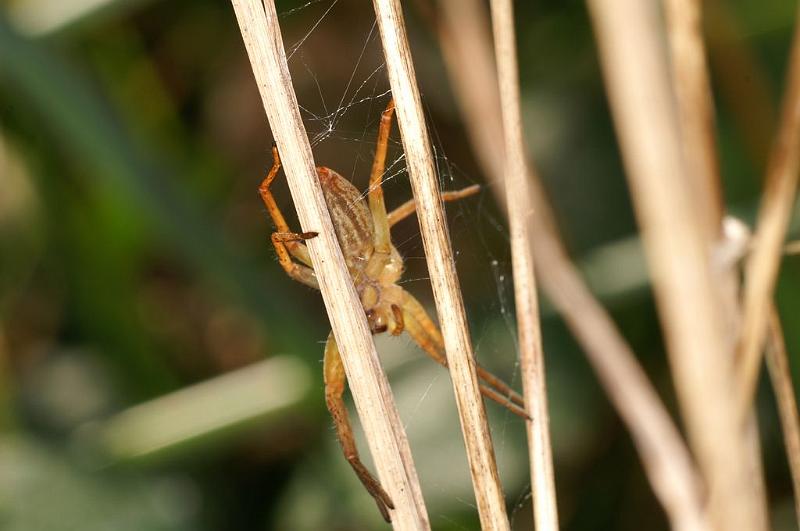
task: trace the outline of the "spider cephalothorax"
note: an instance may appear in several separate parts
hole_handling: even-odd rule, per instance
[[[446,367],[443,338],[438,328],[418,301],[397,284],[403,273],[403,259],[390,241],[390,227],[415,211],[414,200],[408,201],[387,215],[381,186],[394,106],[391,101],[382,115],[366,201],[361,193],[348,181],[336,172],[326,167],[317,167],[317,173],[341,249],[373,334],[388,332],[396,336],[406,332],[430,357]],[[324,368],[326,403],[332,415],[345,456],[377,504],[384,518],[389,521],[392,502],[378,482],[360,461],[342,396],[347,381],[335,339],[330,333],[325,347]],[[281,166],[277,150],[273,148],[273,166],[258,190],[278,230],[271,237],[281,265],[290,277],[311,287],[319,288],[307,248],[303,241],[317,236],[315,232],[299,233],[291,232],[270,191],[270,186]],[[516,414],[527,418],[522,397],[507,385],[476,364],[482,394],[503,405]],[[459,199],[475,193],[479,187],[473,186],[460,191],[442,193],[444,201]]]
[[[403,271],[403,259],[393,245],[375,245],[375,226],[373,222],[373,215],[357,188],[335,171],[325,167],[318,167],[317,172],[338,240],[355,287],[367,316],[372,333],[381,333],[388,330],[394,335],[402,334],[404,326],[401,308],[402,302],[402,289],[395,283],[401,278]]]

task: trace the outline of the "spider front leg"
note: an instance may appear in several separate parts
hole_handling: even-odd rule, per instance
[[[343,399],[343,395],[346,383],[346,376],[336,341],[331,331],[326,343],[324,358],[324,378],[326,401],[327,406],[333,418],[339,441],[345,457],[370,495],[374,498],[385,521],[391,522],[389,510],[394,508],[393,502],[377,480],[362,463],[359,456],[348,415]]]
[[[393,226],[407,217],[416,212],[416,203],[415,199],[410,199],[398,207],[393,210],[387,215],[389,227]],[[459,190],[453,191],[446,191],[441,193],[441,198],[443,202],[452,202],[474,195],[480,191],[480,185],[475,184]]]
[[[277,175],[281,165],[277,147],[273,145],[272,149],[273,159],[273,165],[259,187],[259,192],[266,207],[278,231],[272,234],[271,240],[279,259],[279,263],[290,277],[313,288],[320,289],[313,269],[307,247],[301,242],[317,236],[316,232],[297,233],[291,232],[270,190],[271,185]],[[298,264],[292,261],[292,256],[299,260],[302,264]]]
[[[371,278],[377,278],[383,270],[390,257],[391,251],[391,239],[387,214],[382,187],[382,180],[385,169],[385,163],[388,146],[388,141],[394,110],[394,101],[390,100],[386,108],[382,113],[376,146],[376,150],[370,176],[368,192],[368,201],[374,227],[373,246],[374,250],[366,271]]]

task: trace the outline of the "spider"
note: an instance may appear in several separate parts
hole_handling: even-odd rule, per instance
[[[416,211],[413,198],[387,214],[381,184],[383,176],[394,105],[391,100],[382,114],[366,200],[352,184],[336,172],[326,167],[317,167],[317,173],[344,258],[365,312],[372,335],[387,332],[396,337],[405,331],[430,357],[443,366],[447,366],[442,335],[421,304],[409,293],[397,284],[403,274],[403,260],[390,240],[390,228]],[[374,498],[384,519],[389,523],[393,503],[378,481],[361,462],[343,398],[346,382],[346,375],[332,331],[328,336],[324,351],[324,377],[326,404],[333,418],[339,441],[345,457],[370,495]],[[272,146],[273,165],[258,189],[277,230],[270,236],[280,264],[291,278],[313,288],[319,288],[307,248],[303,241],[317,236],[316,232],[296,233],[290,230],[270,190],[281,165],[277,148]],[[515,414],[528,419],[522,397],[503,382],[476,363],[482,394],[506,407]],[[474,185],[459,191],[442,193],[443,201],[454,201],[476,193],[480,187]]]

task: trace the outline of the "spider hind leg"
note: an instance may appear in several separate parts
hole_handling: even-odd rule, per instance
[[[444,351],[444,343],[440,332],[420,303],[408,292],[404,292],[403,307],[405,330],[412,338],[430,357],[443,366],[447,368],[447,361]],[[476,363],[476,370],[479,381],[479,388],[484,397],[491,399],[525,420],[530,418],[525,409],[524,398],[504,382]]]
[[[390,497],[382,487],[379,482],[361,462],[355,441],[347,410],[343,400],[343,395],[346,383],[346,376],[337,345],[332,331],[326,343],[324,358],[324,373],[326,404],[333,418],[339,441],[345,457],[368,492],[374,499],[385,521],[391,522],[390,510],[394,510],[394,505]]]

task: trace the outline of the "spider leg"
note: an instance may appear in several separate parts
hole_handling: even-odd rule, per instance
[[[391,332],[391,335],[396,336],[401,335],[405,327],[403,313],[399,306],[392,304],[391,309],[394,319],[395,323],[394,327]]]
[[[381,182],[384,174],[389,135],[391,128],[394,109],[394,103],[391,99],[382,114],[376,146],[376,150],[371,171],[368,192],[368,201],[373,223],[374,231],[373,244],[374,250],[366,269],[368,276],[375,278],[382,272],[391,252],[391,242],[387,214]]]
[[[377,480],[362,463],[359,456],[346,407],[342,398],[346,383],[346,376],[336,341],[331,331],[326,343],[324,358],[324,377],[326,401],[327,406],[333,418],[339,441],[345,457],[368,492],[374,498],[383,517],[388,522],[392,521],[388,510],[394,509],[393,502]]]
[[[287,248],[287,243],[313,238],[318,234],[314,233],[304,233],[300,234],[292,233],[275,232],[271,236],[272,243],[278,256],[279,263],[287,274],[293,279],[315,289],[319,289],[319,287],[314,270],[309,266],[298,264],[291,259],[290,252]],[[307,248],[303,245],[303,249],[307,252]]]
[[[413,198],[391,211],[388,215],[388,224],[390,228],[416,211],[416,203]],[[441,197],[442,201],[447,202],[457,201],[475,194],[480,190],[480,185],[476,184],[460,190],[442,192]]]
[[[276,146],[273,145],[272,149],[273,161],[273,165],[259,187],[259,192],[270,216],[277,229],[278,234],[293,234],[288,225],[270,190],[271,185],[276,177],[281,166],[279,154]],[[306,266],[311,267],[312,265],[307,247],[302,242],[305,238],[281,238],[283,249]],[[279,250],[277,245],[275,245],[280,260],[282,254],[287,254]],[[281,264],[286,271],[285,260],[281,260]],[[275,239],[273,236],[273,244],[275,244]],[[305,235],[312,234],[307,232]],[[294,277],[290,272],[290,276]]]
[[[447,367],[447,361],[445,356],[443,339],[439,330],[422,306],[412,295],[404,291],[403,314],[405,329],[416,343],[432,358],[442,366]],[[524,398],[480,365],[476,363],[477,376],[484,382],[479,382],[481,393],[486,397],[502,405],[515,414],[523,418],[530,418],[525,410]]]

